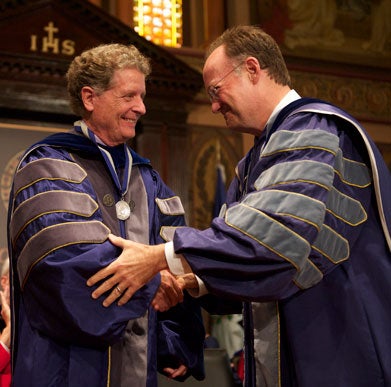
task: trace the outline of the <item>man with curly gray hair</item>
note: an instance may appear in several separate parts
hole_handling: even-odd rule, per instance
[[[148,244],[157,244],[168,240],[174,229],[185,224],[183,207],[180,200],[164,183],[149,161],[136,153],[126,142],[135,136],[137,122],[146,112],[144,101],[146,90],[145,81],[151,70],[149,61],[133,45],[107,44],[87,50],[73,60],[66,75],[71,106],[75,114],[81,117],[70,132],[52,135],[30,147],[23,156],[14,176],[9,213],[9,243],[12,262],[12,277],[14,322],[13,331],[13,386],[114,386],[153,387],[157,385],[157,369],[171,378],[182,380],[191,375],[198,379],[203,379],[203,340],[205,335],[199,305],[183,289],[183,281],[162,270],[129,302],[123,303],[123,297],[127,290],[119,283],[111,290],[118,302],[110,307],[91,297],[91,290],[86,284],[89,277],[115,260],[121,251],[107,239],[110,233]]]

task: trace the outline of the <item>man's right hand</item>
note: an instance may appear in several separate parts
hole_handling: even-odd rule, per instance
[[[159,288],[156,293],[154,298],[151,304],[153,308],[157,311],[163,312],[183,301],[183,292],[179,282],[168,270],[164,270],[160,272],[161,276],[161,283]]]
[[[187,274],[186,274],[179,276],[176,277],[182,289],[198,289],[199,285],[195,275],[193,273],[189,273]]]

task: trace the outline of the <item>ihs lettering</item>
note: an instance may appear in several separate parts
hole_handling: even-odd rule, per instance
[[[49,22],[47,26],[42,29],[47,32],[47,36],[42,37],[41,44],[39,47],[39,40],[38,42],[39,37],[36,35],[30,35],[30,51],[47,53],[51,52],[54,54],[61,54],[70,56],[74,55],[75,51],[75,42],[71,40],[67,39],[60,41],[60,39],[55,37],[55,34],[59,32],[59,29],[55,27],[53,22]]]

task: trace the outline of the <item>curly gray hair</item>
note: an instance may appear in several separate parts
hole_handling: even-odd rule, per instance
[[[110,87],[111,81],[116,70],[131,68],[136,68],[147,77],[151,71],[150,59],[146,57],[133,45],[126,45],[114,43],[115,44],[103,44],[85,51],[81,54],[73,59],[66,74],[67,88],[70,99],[70,105],[73,112],[77,115],[83,117],[86,113],[83,102],[81,98],[81,91],[84,86],[89,86],[95,89],[98,93],[102,93]]]

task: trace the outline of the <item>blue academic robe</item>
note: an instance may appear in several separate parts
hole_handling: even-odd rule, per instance
[[[237,165],[237,174],[228,191],[226,206],[220,217],[214,219],[210,228],[202,231],[187,228],[177,229],[174,239],[175,252],[184,255],[193,270],[204,282],[211,293],[227,300],[244,301],[243,306],[245,336],[246,386],[291,386],[310,387],[349,386],[362,387],[391,385],[391,297],[391,238],[391,175],[375,145],[357,121],[340,109],[317,100],[299,99],[282,110],[271,127],[266,129],[243,160]]]
[[[13,340],[13,382],[15,386],[119,386],[126,385],[156,387],[157,381],[156,370],[186,364],[189,369],[188,375],[203,379],[203,348],[204,330],[198,303],[185,294],[185,301],[166,313],[157,313],[149,306],[160,283],[160,274],[137,292],[127,304],[121,307],[114,304],[107,308],[102,306],[103,295],[98,301],[91,298],[92,289],[85,284],[88,278],[114,260],[121,252],[106,239],[109,232],[146,243],[154,244],[163,242],[164,230],[184,225],[183,209],[178,198],[164,183],[148,161],[129,149],[133,158],[131,177],[125,200],[135,205],[129,220],[117,220],[114,203],[120,199],[119,193],[96,145],[78,132],[54,134],[34,145],[24,155],[16,172],[10,199],[9,218],[9,245],[12,264]],[[116,168],[124,168],[124,146],[108,148]]]

